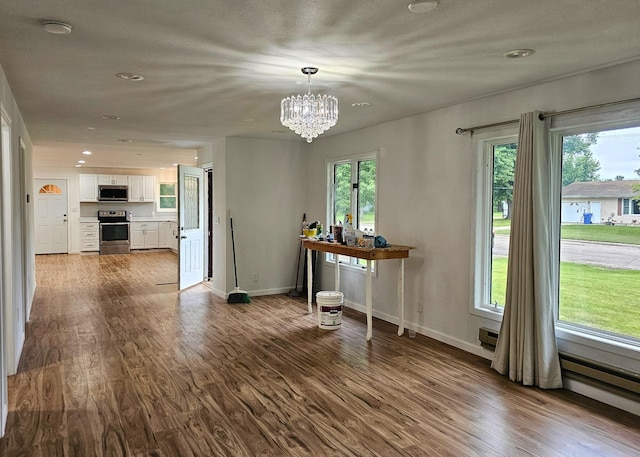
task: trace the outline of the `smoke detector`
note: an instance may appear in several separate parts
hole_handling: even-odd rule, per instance
[[[42,20],[41,24],[45,31],[52,34],[61,35],[69,35],[72,31],[72,26],[69,24],[64,22],[53,20]]]

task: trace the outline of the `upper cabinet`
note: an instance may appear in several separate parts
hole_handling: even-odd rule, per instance
[[[128,176],[129,195],[128,200],[131,202],[155,202],[155,185],[156,183],[155,176]]]
[[[98,181],[98,175],[94,174],[79,174],[79,198],[80,202],[94,202],[98,201],[97,197]]]
[[[98,185],[128,185],[128,175],[108,175],[98,174]]]

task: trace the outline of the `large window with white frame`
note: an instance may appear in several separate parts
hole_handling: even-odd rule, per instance
[[[353,217],[353,227],[366,233],[375,233],[376,223],[377,154],[373,152],[366,154],[361,154],[342,158],[329,162],[327,167],[329,188],[327,215],[327,225],[337,225],[346,222],[345,216],[350,213]],[[341,264],[351,265],[355,267],[366,265],[360,259],[338,256]],[[326,258],[328,262],[335,262],[335,255],[327,254]]]
[[[474,309],[481,311],[488,311],[492,313],[502,313],[505,302],[508,255],[516,155],[517,155],[517,132],[512,132],[495,136],[487,135],[476,142],[476,151],[478,155],[476,185],[476,230],[474,254],[474,273],[475,277],[474,296]]]
[[[640,121],[637,126],[617,125],[611,123],[590,125],[559,130],[551,134],[557,155],[561,155],[562,169],[562,184],[560,194],[556,196],[560,201],[560,250],[558,311],[558,327],[585,335],[591,335],[603,340],[622,342],[640,346],[640,233],[640,220],[638,206],[640,196]]]
[[[640,360],[640,289],[640,214],[635,214],[640,201],[640,105],[622,110],[598,110],[552,118],[548,153],[552,161],[552,183],[548,206],[552,216],[551,241],[548,251],[554,277],[550,284],[557,285],[550,292],[554,299],[557,337],[562,351],[583,355],[586,347],[592,349],[594,359],[625,369]],[[517,141],[517,127],[490,132],[477,132],[473,138],[477,169],[474,177],[475,221],[472,238],[472,313],[496,321],[502,320],[508,260],[510,208],[500,203],[509,200],[499,193],[513,185],[499,169],[504,153],[510,152]]]

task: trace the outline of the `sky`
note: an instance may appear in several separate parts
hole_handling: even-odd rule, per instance
[[[599,132],[597,143],[591,147],[595,159],[599,160],[601,167],[599,174],[601,180],[614,179],[618,175],[624,176],[624,180],[640,180],[640,177],[633,171],[640,168],[640,127],[630,128]]]

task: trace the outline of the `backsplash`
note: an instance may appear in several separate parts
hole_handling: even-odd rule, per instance
[[[117,202],[82,202],[80,205],[80,217],[97,217],[98,210],[122,210],[131,211],[134,217],[166,217],[169,219],[175,219],[177,216],[177,212],[157,212],[157,206],[155,202],[141,203]]]

